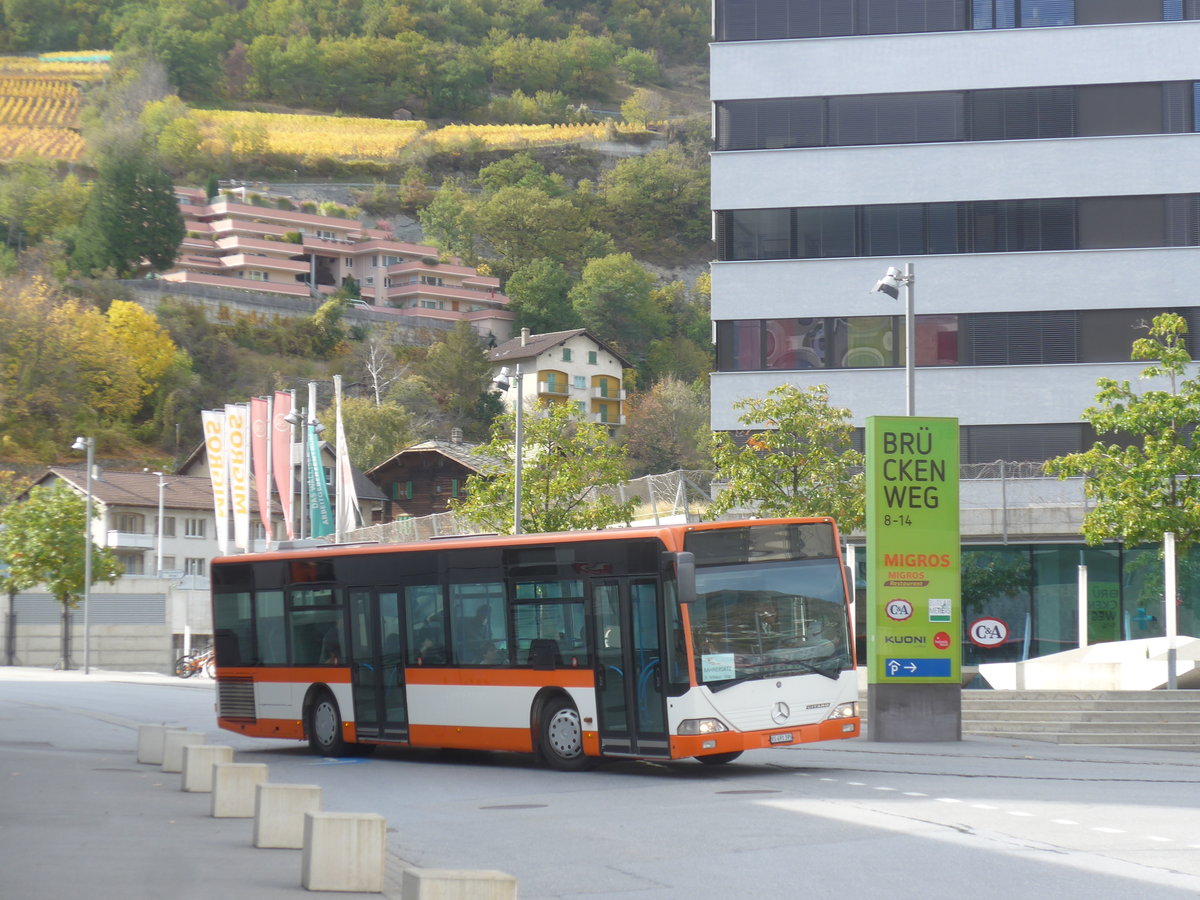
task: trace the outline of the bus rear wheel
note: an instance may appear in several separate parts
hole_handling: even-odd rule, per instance
[[[540,719],[540,739],[539,746],[541,754],[551,768],[564,771],[579,771],[590,767],[592,760],[584,754],[582,721],[576,708],[569,700],[560,697],[548,701],[544,707]]]
[[[343,738],[340,711],[336,700],[328,690],[322,690],[316,697],[310,709],[308,725],[309,746],[315,752],[323,756],[332,757],[345,756],[349,751],[349,746]]]
[[[697,761],[705,765],[713,766],[727,764],[737,759],[742,755],[742,751],[732,751],[730,752],[706,755],[694,757]]]

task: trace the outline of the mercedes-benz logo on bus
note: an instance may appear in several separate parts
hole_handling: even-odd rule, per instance
[[[790,708],[785,702],[779,701],[774,704],[771,713],[772,720],[777,724],[782,724],[786,722],[790,716]]]

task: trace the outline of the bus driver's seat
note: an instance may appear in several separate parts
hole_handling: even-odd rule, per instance
[[[527,662],[535,668],[546,669],[561,668],[563,664],[560,650],[558,644],[555,640],[547,638],[536,638],[531,640]]]

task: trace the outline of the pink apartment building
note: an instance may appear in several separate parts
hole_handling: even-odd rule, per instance
[[[455,257],[442,262],[435,247],[394,240],[386,229],[368,228],[358,221],[251,204],[224,197],[208,201],[203,190],[176,188],[176,194],[185,220],[186,234],[175,266],[162,276],[165,281],[246,290],[302,298],[331,293],[352,278],[359,284],[362,301],[377,311],[444,324],[467,319],[481,336],[501,343],[511,338],[513,314],[496,278],[481,275]]]

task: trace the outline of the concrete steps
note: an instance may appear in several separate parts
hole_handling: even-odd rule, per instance
[[[1200,752],[1200,690],[1154,691],[1039,690],[964,690],[962,694],[962,729],[964,734],[1068,744]],[[860,712],[871,726],[864,691],[860,703]]]
[[[1080,744],[1147,749],[1200,750],[1200,691],[1014,691],[968,690],[963,692],[963,733],[1068,744]]]

